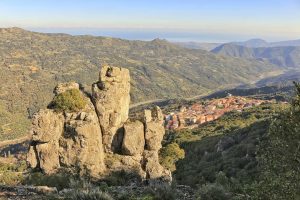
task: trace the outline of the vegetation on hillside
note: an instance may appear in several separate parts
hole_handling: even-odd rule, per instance
[[[242,83],[247,83],[268,71],[277,69],[277,67],[268,63],[254,60],[245,60],[220,56],[206,51],[186,49],[159,39],[147,42],[139,41],[130,41],[103,37],[81,36],[72,36],[65,34],[45,34],[31,32],[16,28],[1,29],[0,40],[0,99],[4,102],[3,113],[11,113],[16,116],[21,114],[22,118],[12,119],[8,127],[12,129],[20,123],[24,124],[29,117],[40,108],[46,106],[47,102],[51,102],[53,89],[57,83],[73,80],[89,87],[98,80],[99,65],[106,63],[117,66],[121,66],[129,69],[131,76],[131,102],[138,102],[155,99],[192,96],[218,90],[221,85],[222,87]],[[18,129],[13,133],[15,137],[26,134],[23,130]],[[0,127],[6,124],[0,120]],[[0,131],[0,135],[5,132]]]
[[[300,198],[300,130],[300,85],[295,83],[296,89],[296,95],[291,104],[266,104],[239,112],[232,112],[225,115],[219,119],[203,125],[196,129],[190,130],[185,129],[167,134],[165,138],[165,146],[172,144],[178,144],[185,152],[185,158],[179,159],[175,164],[175,168],[174,175],[177,183],[189,185],[198,190],[198,197],[201,199],[223,200],[236,199],[271,200],[291,199],[295,200]],[[161,154],[162,158],[166,155]]]
[[[0,100],[0,141],[10,140],[15,139],[20,137],[20,135],[26,135],[28,131],[28,128],[30,124],[30,120],[22,113],[16,112],[11,112],[7,110],[7,104],[3,101]]]
[[[282,103],[266,104],[246,109],[242,112],[234,111],[226,114],[217,120],[202,125],[198,128],[191,130],[182,130],[174,132],[168,132],[165,137],[162,150],[160,152],[160,160],[163,165],[173,171],[175,181],[180,185],[190,185],[196,192],[196,198],[208,200],[264,200],[299,199],[300,165],[300,140],[299,135],[300,117],[300,86],[296,83],[297,93],[291,105]],[[72,193],[76,198],[101,196],[106,197],[112,196],[116,199],[134,199],[138,198],[151,199],[171,199],[176,198],[178,190],[168,186],[161,186],[144,188],[142,193],[134,191],[123,193],[114,190],[114,185],[124,184],[124,174],[120,173],[115,175],[105,183],[101,182],[93,184],[91,188],[87,189],[82,186]],[[44,185],[55,186],[60,189],[73,187],[71,179],[64,174],[56,174],[50,177],[46,177],[39,173],[34,173],[27,177],[14,176],[20,174],[16,167],[9,168],[5,167],[4,171],[10,171],[0,181],[11,180],[10,184],[23,183],[29,183],[35,185]]]
[[[299,198],[299,160],[299,115],[300,117],[297,97],[292,106],[284,104],[267,104],[254,108],[248,109],[243,112],[232,112],[227,114],[215,121],[205,124],[194,130],[185,130],[169,133],[165,139],[166,144],[171,144],[178,143],[185,152],[185,158],[178,161],[174,173],[176,180],[179,184],[184,184],[189,185],[197,189],[199,198],[204,199],[287,199],[295,199]]]
[[[180,148],[178,144],[176,143],[172,143],[167,145],[160,150],[160,164],[166,168],[167,169],[171,170],[172,172],[176,170],[176,168],[175,163],[179,160],[184,158],[185,154],[184,150]]]
[[[252,184],[250,190],[255,199],[300,199],[300,125],[300,85],[295,82],[296,91],[296,95],[292,102],[292,107],[274,118],[272,121],[271,127],[267,135],[263,139],[260,146],[258,154],[259,154],[260,171],[258,181]]]
[[[243,46],[238,45],[231,43],[227,43],[219,46],[212,50],[210,51],[212,52],[220,55],[237,57],[248,59],[253,59],[264,60],[269,61],[269,62],[284,68],[298,68],[300,65],[300,47],[294,46],[290,46],[268,47],[262,47],[254,48]]]

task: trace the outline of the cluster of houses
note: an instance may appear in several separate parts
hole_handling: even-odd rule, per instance
[[[241,112],[246,108],[250,108],[254,106],[257,106],[263,103],[267,103],[271,102],[267,100],[262,100],[246,98],[238,96],[232,96],[230,95],[225,98],[218,99],[214,99],[205,103],[201,104],[202,103],[196,103],[191,106],[187,107],[182,107],[178,110],[165,115],[165,128],[171,130],[179,129],[184,128],[194,128],[204,123],[217,119],[226,113],[235,110]]]

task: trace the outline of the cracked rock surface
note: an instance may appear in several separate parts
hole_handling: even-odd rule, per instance
[[[128,69],[104,65],[101,69],[98,82],[92,84],[92,94],[88,95],[83,91],[80,90],[79,84],[73,82],[60,84],[54,89],[54,94],[58,95],[71,89],[79,90],[81,95],[87,103],[83,109],[75,112],[69,112],[65,111],[59,112],[55,111],[50,108],[41,110],[33,116],[31,134],[32,137],[29,150],[27,154],[27,162],[29,167],[39,169],[46,174],[51,174],[62,168],[74,169],[81,174],[88,175],[92,177],[102,177],[116,171],[124,170],[130,172],[135,172],[143,179],[162,179],[170,182],[172,178],[170,172],[162,167],[159,162],[158,154],[165,131],[163,125],[163,115],[160,107],[155,107],[151,110],[145,110],[142,119],[128,120],[130,97],[130,78]]]

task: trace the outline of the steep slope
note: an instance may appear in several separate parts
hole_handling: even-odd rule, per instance
[[[281,67],[288,68],[286,67],[299,68],[300,66],[300,47],[291,46],[277,47],[269,47],[251,48],[243,46],[232,44],[224,44],[217,47],[211,51],[211,52],[222,55],[243,58],[252,59],[264,60],[274,64],[280,67]]]
[[[246,109],[241,112],[231,112],[214,121],[202,125],[194,129],[183,129],[169,134],[165,139],[165,146],[177,144],[185,151],[185,157],[176,163],[176,171],[174,171],[174,176],[178,184],[189,185],[197,189],[201,199],[259,199],[300,199],[299,186],[300,174],[299,161],[300,157],[299,148],[299,109],[299,96],[297,96],[297,104],[292,110],[289,104],[264,104],[254,108],[250,108]],[[173,150],[169,155],[173,155],[177,152]]]
[[[137,102],[151,99],[181,97],[187,97],[217,90],[217,88],[235,84],[246,83],[257,78],[270,70],[277,70],[276,66],[262,61],[228,58],[201,50],[192,50],[179,47],[166,41],[157,39],[149,42],[124,40],[104,37],[82,36],[73,36],[65,34],[44,34],[26,31],[18,28],[0,29],[0,104],[4,111],[15,114],[21,113],[23,120],[7,122],[7,115],[0,115],[1,139],[12,138],[12,134],[20,134],[14,127],[23,121],[52,99],[51,91],[58,82],[75,81],[89,86],[98,77],[99,65],[105,63],[130,69],[132,79],[131,102]]]
[[[254,52],[255,51],[251,48],[250,48],[243,46],[233,44],[227,43],[229,44],[223,44],[217,47],[210,51],[217,54],[220,54],[226,56],[236,57],[250,59],[256,59]]]

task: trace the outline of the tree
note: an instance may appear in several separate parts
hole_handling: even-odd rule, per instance
[[[172,171],[174,171],[176,170],[176,166],[175,164],[179,159],[183,159],[185,157],[185,153],[183,149],[181,149],[179,145],[176,143],[173,143],[169,144],[165,147],[162,148],[160,152],[160,163],[166,168]]]

